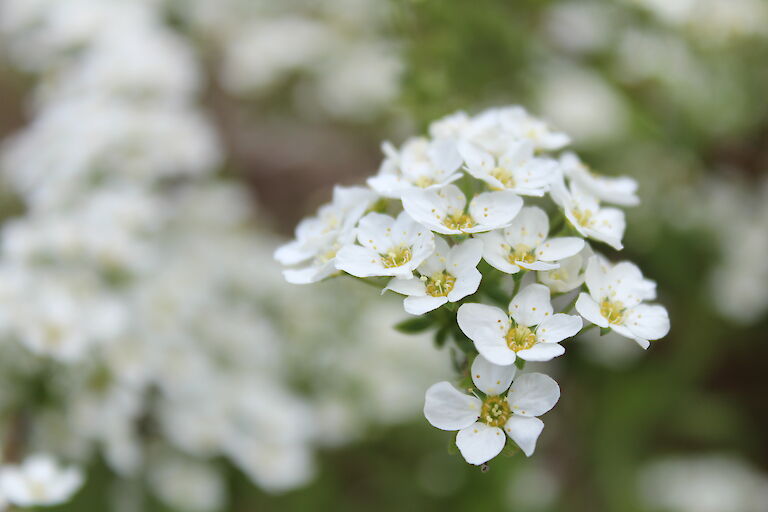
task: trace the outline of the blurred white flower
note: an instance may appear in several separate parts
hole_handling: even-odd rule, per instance
[[[768,475],[759,472],[743,460],[726,455],[715,454],[683,457],[670,457],[652,462],[641,470],[638,480],[638,492],[643,502],[650,507],[667,510],[671,512],[763,512],[768,506]]]
[[[83,477],[80,471],[74,467],[63,468],[59,466],[55,459],[46,454],[34,454],[25,459],[20,465],[7,465],[0,467],[0,492],[12,504],[23,507],[44,506],[52,506],[66,502],[81,486],[83,482]]]

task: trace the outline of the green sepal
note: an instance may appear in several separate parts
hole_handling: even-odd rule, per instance
[[[600,336],[603,336],[611,332],[611,329],[607,327],[601,327],[600,330]]]
[[[518,357],[519,358],[516,358],[514,363],[516,367],[520,370],[522,370],[525,368],[526,362],[526,361]]]

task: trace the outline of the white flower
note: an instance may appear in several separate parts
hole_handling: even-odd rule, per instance
[[[559,178],[553,182],[550,192],[552,199],[563,208],[566,218],[577,231],[584,236],[603,242],[618,250],[623,249],[622,240],[624,232],[626,226],[624,212],[615,208],[602,208],[597,198],[586,191],[575,181],[567,188],[563,179]]]
[[[405,311],[411,314],[420,315],[438,308],[448,302],[455,302],[476,292],[479,286],[482,276],[476,267],[482,257],[482,241],[470,239],[450,248],[443,238],[437,237],[435,241],[435,252],[417,268],[421,279],[408,279],[396,278],[390,281],[386,289],[408,296],[404,301]]]
[[[575,255],[581,251],[585,244],[582,238],[574,237],[547,238],[549,231],[549,220],[545,211],[537,207],[524,207],[507,228],[478,236],[484,243],[483,257],[491,265],[499,270],[511,274],[517,273],[521,268],[531,270],[550,270],[560,267],[559,261]]]
[[[514,363],[517,357],[529,361],[548,361],[566,352],[559,342],[575,335],[582,329],[582,320],[578,316],[559,313],[553,314],[549,288],[540,284],[530,284],[521,290],[512,300],[509,305],[509,314],[496,307],[473,303],[463,304],[458,310],[457,321],[460,328],[473,342],[479,353],[494,364],[506,366]]]
[[[553,293],[565,293],[573,290],[581,286],[584,282],[584,275],[587,263],[593,252],[589,245],[585,244],[583,249],[577,254],[559,261],[559,268],[537,272],[538,281],[548,286]]]
[[[533,454],[537,440],[545,424],[537,417],[549,411],[557,402],[560,396],[560,389],[556,382],[548,376],[538,373],[521,374],[513,381],[516,371],[514,366],[503,367],[492,364],[480,355],[475,358],[471,368],[471,376],[475,387],[486,395],[484,399],[462,393],[449,383],[444,381],[433,385],[426,392],[424,414],[428,421],[437,428],[450,431],[457,430],[456,444],[467,462],[476,465],[482,464],[498,455],[504,447],[506,440],[504,432],[529,456]]]
[[[361,245],[347,245],[341,248],[336,256],[335,267],[357,277],[386,276],[395,276],[407,279],[413,278],[413,272],[434,250],[434,235],[429,231],[409,217],[406,212],[401,212],[397,219],[378,213],[370,213],[360,220],[357,230],[357,240]]]
[[[472,176],[485,182],[494,190],[510,190],[522,195],[537,196],[543,196],[547,191],[551,182],[556,175],[558,166],[556,161],[546,158],[534,157],[534,144],[527,140],[520,140],[509,143],[502,154],[497,158],[490,153],[472,144],[465,142],[459,146],[460,152],[466,163],[466,169]]]
[[[643,300],[652,300],[655,296],[655,283],[643,278],[639,268],[630,262],[622,262],[612,266],[602,264],[597,256],[593,256],[589,261],[585,275],[585,279],[589,294],[581,292],[575,305],[577,311],[587,320],[603,328],[609,328],[621,335],[634,340],[643,348],[648,348],[650,340],[656,340],[665,337],[671,327],[667,311],[663,306],[643,304]]]
[[[560,166],[566,177],[579,184],[581,188],[601,201],[624,206],[633,206],[639,204],[639,199],[636,194],[638,185],[634,179],[626,176],[616,177],[609,177],[596,174],[588,167],[572,152],[567,152],[560,159]]]
[[[414,138],[407,141],[399,152],[389,143],[383,144],[383,151],[387,155],[380,168],[378,175],[372,177],[367,180],[368,185],[384,197],[399,198],[405,190],[435,188],[452,182],[460,178],[462,174],[457,171],[462,164],[462,160],[453,142],[447,139],[430,140],[423,138]]]
[[[44,506],[58,505],[68,501],[83,483],[83,477],[80,471],[73,467],[61,468],[51,456],[44,454],[36,454],[27,458],[20,466],[3,466],[0,470],[0,491],[10,503],[21,507]]]
[[[438,189],[420,190],[411,190],[404,192],[402,197],[404,210],[415,220],[433,231],[443,234],[459,234],[484,232],[508,226],[523,206],[522,198],[510,191],[484,192],[473,197],[466,211],[467,200],[463,192],[456,186],[451,184]]]
[[[570,137],[566,134],[562,132],[553,131],[546,122],[530,115],[525,109],[519,106],[513,106],[499,109],[499,118],[502,128],[509,133],[519,138],[524,138],[532,141],[537,150],[557,150],[563,148],[571,142]]]
[[[296,239],[278,248],[275,252],[275,258],[284,265],[298,265],[298,268],[284,270],[283,274],[287,281],[294,284],[306,284],[320,281],[336,272],[335,263],[336,254],[341,247],[353,243],[355,238],[355,224],[376,199],[376,195],[369,190],[361,187],[335,187],[332,202],[321,207],[316,216],[305,219],[298,224],[295,232]]]

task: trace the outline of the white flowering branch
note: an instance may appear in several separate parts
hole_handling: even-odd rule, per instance
[[[582,332],[584,320],[632,339],[645,348],[669,332],[669,318],[663,306],[644,304],[655,297],[655,283],[645,279],[633,263],[612,264],[588,245],[587,238],[620,250],[625,228],[624,211],[603,204],[637,205],[636,182],[628,177],[612,178],[594,174],[573,153],[554,154],[570,142],[565,134],[554,132],[519,106],[487,110],[474,117],[459,112],[431,124],[430,137],[410,139],[399,150],[387,143],[383,149],[386,156],[377,175],[368,179],[368,187],[335,188],[333,201],[296,227],[296,239],[278,249],[275,257],[288,268],[283,272],[289,283],[312,283],[342,272],[402,295],[405,312],[415,316],[395,326],[406,333],[434,329],[437,346],[452,342],[455,367],[465,378],[459,383],[467,394],[445,381],[428,388],[424,412],[429,422],[439,429],[457,431],[457,447],[469,464],[482,465],[503,451],[507,436],[529,457],[544,426],[539,417],[551,409],[559,399],[561,389],[550,377],[537,373],[516,374],[528,361],[545,362],[566,353],[561,342]],[[552,298],[567,304],[555,309]]]

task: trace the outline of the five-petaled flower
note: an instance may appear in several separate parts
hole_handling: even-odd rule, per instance
[[[575,255],[581,251],[585,244],[583,239],[576,237],[565,237],[547,238],[550,229],[548,215],[539,207],[524,207],[507,228],[479,235],[484,244],[483,258],[491,265],[499,270],[511,274],[519,272],[521,268],[531,270],[550,270],[560,267],[559,261]]]
[[[414,138],[407,141],[399,151],[387,142],[383,146],[383,150],[386,156],[380,167],[378,174],[368,179],[367,183],[371,188],[384,197],[399,199],[404,191],[412,189],[423,189],[436,188],[459,179],[463,175],[459,168],[463,162],[453,142],[446,139],[438,139],[431,141],[424,138]]]
[[[357,240],[361,245],[350,244],[341,248],[336,256],[335,267],[356,277],[393,276],[409,279],[413,277],[413,271],[434,252],[434,235],[427,229],[412,220],[405,211],[396,218],[386,215],[373,212],[368,214],[359,221],[357,232]]]
[[[448,382],[444,381],[433,385],[426,392],[424,413],[428,421],[437,428],[450,431],[458,430],[456,443],[462,455],[469,464],[478,465],[485,463],[500,453],[505,445],[507,435],[518,445],[526,456],[532,455],[544,424],[538,417],[552,409],[560,397],[560,388],[553,379],[541,373],[525,373],[515,378],[516,366],[497,366],[478,355],[470,368],[472,381],[482,397],[464,394]]]
[[[476,292],[483,277],[476,267],[482,256],[482,242],[472,238],[450,248],[443,238],[437,237],[435,241],[435,252],[417,268],[420,279],[393,278],[385,288],[407,296],[404,300],[405,311],[411,314],[420,315],[438,308],[448,302],[455,302]]]
[[[581,330],[583,324],[581,317],[561,313],[553,314],[549,288],[540,284],[530,284],[521,290],[512,300],[509,305],[509,314],[496,307],[473,303],[464,304],[458,309],[457,318],[459,327],[473,342],[478,352],[494,364],[505,366],[514,363],[517,357],[529,361],[548,361],[566,352],[559,342],[575,335]]]
[[[497,191],[480,193],[472,198],[467,209],[467,198],[457,186],[450,184],[438,189],[408,190],[402,194],[403,207],[413,219],[437,233],[455,235],[478,233],[506,227],[510,224],[523,206],[523,200],[512,191]]]
[[[650,340],[656,340],[666,336],[670,328],[668,312],[662,305],[643,304],[643,300],[652,300],[656,298],[655,283],[644,278],[638,267],[630,262],[621,262],[615,265],[602,261],[594,255],[588,263],[585,275],[585,282],[589,292],[580,294],[575,305],[577,310],[582,317],[602,328],[609,328],[622,336],[635,340],[642,348],[648,348]]]

